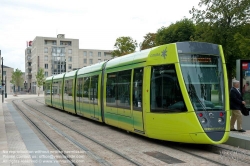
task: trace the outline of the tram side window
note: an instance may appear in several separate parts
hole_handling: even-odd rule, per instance
[[[57,81],[53,82],[52,92],[54,92],[52,94],[54,98],[58,98],[59,96],[59,85]]]
[[[73,79],[69,80],[66,80],[65,89],[64,95],[65,93],[66,95],[65,96],[66,98],[65,99],[70,101],[73,100],[72,92],[73,84]]]
[[[83,80],[84,80],[83,83],[83,102],[88,103],[90,102],[89,97],[89,91],[90,77],[84,77]]]
[[[93,103],[96,104],[98,103],[98,76],[92,76],[91,79],[91,83],[89,91],[90,97],[90,101],[91,99]]]
[[[64,83],[64,100],[68,100],[68,80],[65,80]]]
[[[143,93],[142,95],[143,79],[143,68],[138,68],[140,69],[134,69],[133,86],[133,109],[136,110],[142,111],[142,101]]]
[[[45,96],[50,96],[51,92],[50,87],[50,83],[46,83],[45,86],[45,91],[44,92]]]
[[[78,102],[82,102],[83,92],[83,78],[78,78],[77,81],[77,90],[76,95],[77,93],[77,99],[76,99]]]
[[[117,79],[117,73],[110,73],[108,74],[107,75],[106,91],[106,105],[109,106],[116,106],[116,102],[115,101],[117,97],[117,87],[116,89],[117,85],[116,87]]]
[[[176,74],[175,67],[172,63],[171,65],[153,66],[151,70],[151,91],[150,98],[151,112],[181,112],[186,111],[186,107],[183,98],[180,87],[179,86],[178,79]]]
[[[117,98],[117,107],[121,107],[123,108],[130,109],[130,96],[131,75],[131,71],[133,70],[128,70],[124,71],[118,72],[117,83],[117,89],[118,93]]]

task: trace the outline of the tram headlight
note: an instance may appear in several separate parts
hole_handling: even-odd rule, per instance
[[[218,118],[218,123],[223,123],[224,122],[223,118],[219,117],[221,118]]]
[[[206,123],[207,119],[206,121],[206,118],[202,118],[201,121],[201,123]]]

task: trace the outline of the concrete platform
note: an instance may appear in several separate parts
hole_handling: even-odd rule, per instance
[[[243,149],[250,150],[250,130],[248,130],[244,133],[240,133],[236,131],[230,132],[230,136],[228,140],[225,144],[230,145],[236,147],[242,148]]]
[[[50,164],[48,165],[59,166],[58,162],[52,157],[50,152],[22,117],[18,111],[13,107],[12,103],[8,103],[5,98],[5,103],[0,102],[0,166],[19,165],[37,165],[35,166]],[[20,95],[16,96],[9,96],[7,99],[33,98],[38,97],[37,95]],[[43,98],[43,95],[40,95],[39,97]]]
[[[33,153],[40,151],[49,151],[46,147],[37,136],[29,126],[20,115],[18,111],[13,107],[11,103],[6,102],[7,99],[35,98],[39,96],[27,94],[25,95],[20,95],[16,96],[10,95],[4,99],[4,103],[0,102],[0,166],[19,165],[44,165],[44,163],[38,163],[49,159],[44,157],[44,159],[38,160],[40,153]],[[246,117],[243,117],[243,128],[248,130],[244,133],[240,133],[236,131],[230,133],[230,137],[226,144],[237,147],[245,149],[250,150],[250,116]],[[10,158],[12,157],[16,157],[17,154],[21,155],[22,154],[29,163],[15,163],[15,161],[21,161],[21,159],[15,160],[17,158]],[[59,165],[56,161],[55,163],[49,165]],[[39,97],[43,98],[43,93]],[[48,152],[47,155],[51,155]]]

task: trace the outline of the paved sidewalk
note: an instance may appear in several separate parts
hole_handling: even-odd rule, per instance
[[[36,98],[39,97],[43,98],[43,94],[38,96],[39,95],[34,95],[26,94],[22,95],[16,95],[18,96],[10,95],[4,99],[4,103],[0,102],[0,166],[21,165],[29,166],[38,165],[48,165],[46,164],[58,166],[59,164],[52,158],[46,157],[41,159],[41,156],[51,156],[51,155],[47,148],[41,141],[38,137],[25,121],[20,114],[13,106],[11,102],[8,102],[8,99]]]

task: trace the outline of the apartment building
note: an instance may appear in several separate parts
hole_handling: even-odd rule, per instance
[[[4,92],[5,90],[7,94],[11,94],[13,91],[13,84],[11,83],[10,82],[12,78],[11,79],[12,73],[14,70],[13,68],[3,65],[3,74],[2,71],[2,65],[0,65],[1,69],[0,68],[1,77],[0,75],[1,79],[0,77],[1,86],[0,84],[1,88],[0,89],[1,89],[0,93],[2,94],[2,88],[4,88]],[[2,79],[5,85],[6,86],[2,87]],[[3,80],[2,77],[2,73],[3,75]]]
[[[25,82],[27,83],[26,90],[30,90],[31,93],[37,93],[36,77],[35,76],[39,69],[39,68],[43,68],[45,77],[47,77],[74,70],[97,63],[103,61],[111,59],[111,50],[103,50],[83,49],[79,49],[79,39],[75,39],[65,38],[65,34],[58,34],[56,38],[50,37],[37,37],[32,41],[29,42],[25,51]]]
[[[111,50],[101,50],[85,49],[79,49],[79,66],[84,67],[94,64],[109,60],[110,58],[111,60]]]

